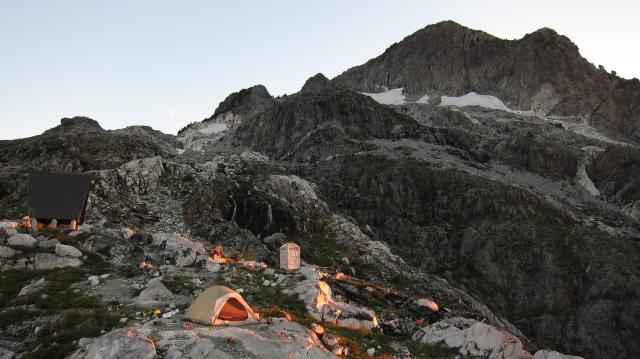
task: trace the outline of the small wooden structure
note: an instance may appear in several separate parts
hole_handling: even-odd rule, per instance
[[[56,225],[71,225],[72,229],[83,223],[91,185],[92,175],[77,173],[56,173],[50,172],[32,171],[29,175],[27,181],[28,204],[29,216],[34,219],[39,223],[48,225],[54,219],[56,219]],[[30,227],[34,227],[33,222]],[[75,227],[73,223],[75,220]]]
[[[285,269],[292,270],[296,270],[300,268],[300,247],[294,243],[290,242],[283,244],[280,248],[280,268]]]

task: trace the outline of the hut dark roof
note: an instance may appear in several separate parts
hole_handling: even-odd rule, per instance
[[[29,174],[28,183],[28,191],[29,215],[39,220],[50,220],[55,219],[65,221],[70,221],[74,219],[83,221],[92,178],[91,175],[71,173],[54,173],[34,171]]]

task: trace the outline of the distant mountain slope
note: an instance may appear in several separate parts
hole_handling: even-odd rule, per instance
[[[607,134],[636,142],[640,141],[640,81],[623,79],[596,67],[581,56],[577,46],[565,37],[546,27],[517,40],[505,40],[497,38],[484,32],[470,29],[451,21],[446,21],[425,27],[388,48],[383,54],[361,65],[352,68],[333,79],[334,85],[362,92],[378,92],[402,87],[410,94],[420,94],[458,96],[471,92],[493,95],[505,101],[513,108],[534,111],[540,115],[576,116]]]
[[[366,96],[349,91],[334,88],[328,85],[328,80],[322,81],[323,75],[319,74],[310,79],[301,92],[287,97],[282,101],[256,116],[240,124],[232,137],[250,147],[280,159],[290,159],[316,160],[339,154],[353,152],[369,147],[362,141],[374,138],[386,138],[417,137],[422,129],[416,121],[406,116],[398,114]]]

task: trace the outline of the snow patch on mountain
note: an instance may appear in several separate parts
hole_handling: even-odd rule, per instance
[[[576,174],[576,181],[592,195],[596,197],[600,196],[600,192],[590,178],[587,172],[586,168],[596,156],[598,152],[603,152],[604,149],[594,146],[586,146],[581,149],[585,154],[583,158],[579,161]]]
[[[459,107],[472,106],[479,106],[491,109],[507,111],[508,112],[512,112],[501,100],[494,96],[488,95],[481,95],[474,92],[471,92],[465,95],[457,97],[447,96],[442,96],[440,106],[455,106]]]
[[[389,105],[400,105],[406,103],[406,99],[403,93],[403,88],[395,88],[397,89],[392,89],[388,91],[379,93],[362,93],[365,95],[370,97],[380,104]]]
[[[425,94],[416,101],[416,103],[423,104],[427,104],[430,100],[430,96],[429,96]]]

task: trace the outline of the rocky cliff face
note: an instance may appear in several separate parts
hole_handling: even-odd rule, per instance
[[[308,86],[305,90],[295,95],[289,96],[279,103],[240,125],[234,133],[232,137],[240,143],[279,159],[293,159],[316,160],[339,154],[351,153],[369,146],[362,141],[374,138],[384,138],[417,137],[421,135],[421,128],[413,119],[396,113],[384,107],[367,97],[353,92],[325,86],[315,87]]]
[[[458,96],[471,92],[493,95],[503,100],[513,109],[530,110],[544,116],[574,116],[607,133],[638,142],[640,138],[640,81],[623,79],[599,69],[580,56],[578,48],[567,38],[546,27],[517,40],[502,40],[481,31],[472,30],[451,21],[447,21],[425,27],[388,48],[383,54],[362,65],[349,69],[331,81],[337,86],[363,92],[379,92],[394,88],[403,88],[410,94],[437,96]]]

